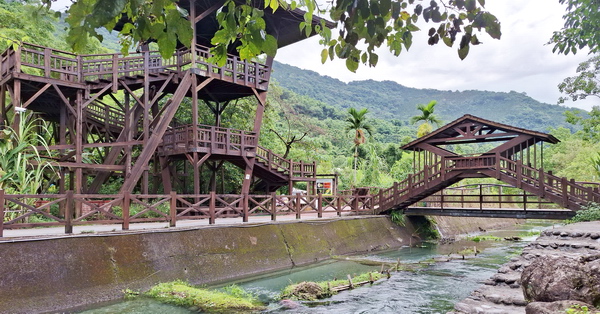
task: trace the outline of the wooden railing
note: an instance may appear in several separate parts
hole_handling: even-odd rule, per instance
[[[191,149],[199,149],[204,152],[210,152],[214,154],[221,154],[242,156],[247,149],[253,149],[257,144],[257,139],[255,133],[241,130],[204,125],[198,125],[195,127],[192,125],[185,125],[166,130],[160,150],[163,153],[178,153],[182,151],[191,151]]]
[[[191,49],[184,49],[176,51],[170,58],[163,59],[158,51],[135,52],[125,55],[119,53],[103,54],[79,55],[60,50],[27,43],[22,43],[16,50],[10,47],[2,53],[0,61],[0,80],[13,72],[25,72],[29,74],[46,78],[53,78],[68,82],[77,83],[92,82],[102,80],[110,81],[116,86],[118,78],[135,76],[172,71],[181,72],[189,67],[194,57]],[[269,66],[259,62],[243,60],[234,55],[228,55],[226,64],[220,67],[210,62],[211,55],[209,48],[198,45],[195,50],[195,61],[197,70],[203,75],[263,90],[267,90],[271,70]]]
[[[312,178],[316,177],[316,163],[296,162],[286,159],[279,155],[258,145],[256,137],[253,132],[245,131],[234,129],[203,125],[199,125],[195,128],[191,125],[186,125],[175,127],[166,131],[159,151],[164,154],[177,154],[194,150],[196,151],[215,154],[222,154],[236,156],[242,156],[252,150],[256,149],[256,157],[258,162],[262,163],[264,167],[272,171],[277,171],[285,175],[289,175],[293,178]]]
[[[286,159],[270,150],[264,148],[260,146],[257,146],[256,155],[258,161],[265,165],[266,168],[273,171],[278,171],[293,178],[316,178],[316,163],[295,162],[291,160]]]
[[[92,119],[96,122],[103,125],[107,128],[116,128],[120,129],[124,128],[125,122],[125,118],[124,113],[108,105],[97,102],[93,102],[86,106],[85,109],[86,116],[88,119]]]
[[[159,195],[138,195],[126,193],[122,195],[74,194],[71,190],[64,194],[30,195],[7,195],[0,189],[0,238],[6,229],[59,226],[64,226],[66,233],[72,233],[75,225],[121,224],[123,230],[128,230],[130,223],[151,222],[164,222],[175,228],[177,221],[195,219],[208,219],[208,224],[214,224],[217,218],[241,217],[241,222],[247,222],[251,216],[268,216],[274,221],[281,215],[293,215],[299,220],[303,215],[314,214],[321,219],[326,213],[328,217],[346,214],[374,213],[373,196],[339,195],[327,197],[320,195],[277,195],[273,193],[266,195],[246,195],[230,194],[220,195],[213,192],[208,194],[192,195],[172,193]]]
[[[402,204],[418,201],[417,197],[428,189],[444,188],[444,182],[454,171],[473,170],[490,170],[495,172],[494,177],[506,181],[511,178],[517,188],[531,187],[530,192],[538,197],[547,199],[566,208],[577,210],[582,205],[591,202],[600,203],[600,192],[599,185],[580,183],[547,173],[543,170],[524,165],[521,161],[515,161],[502,157],[498,154],[491,155],[444,157],[441,161],[430,166],[426,166],[420,171],[400,182],[394,183],[392,187],[380,190],[374,198],[375,203],[380,212],[385,211]]]
[[[423,207],[429,207],[438,209],[451,208],[479,208],[477,209],[492,208],[496,209],[505,208],[521,208],[524,210],[537,208],[538,209],[554,209],[560,207],[554,203],[543,199],[540,196],[523,191],[516,192],[516,188],[509,185],[493,184],[473,184],[471,185],[443,188],[441,191],[429,196],[418,202],[416,206]]]
[[[557,202],[565,207],[569,207],[570,203],[583,204],[590,202],[600,202],[600,192],[598,187],[588,186],[576,182],[563,177],[560,177],[544,172],[543,168],[537,169],[525,165],[520,161],[514,161],[500,156],[496,171],[512,178],[516,181],[518,187],[520,188],[526,185],[537,189],[540,196],[550,198]]]
[[[225,65],[221,67],[219,67],[210,62],[212,55],[209,48],[203,46],[197,45],[195,51],[195,56],[196,68],[202,70],[205,76],[212,77],[246,86],[250,86],[266,90],[269,82],[271,70],[269,66],[255,61],[241,60],[236,55],[229,55]],[[189,61],[186,54],[183,59],[183,65],[187,65]]]

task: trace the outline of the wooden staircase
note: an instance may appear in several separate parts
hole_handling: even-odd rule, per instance
[[[486,177],[494,178],[560,205],[565,208],[576,211],[590,202],[600,202],[600,192],[597,188],[587,187],[573,180],[557,177],[543,170],[523,165],[521,161],[513,161],[497,154],[471,157],[445,157],[439,162],[431,166],[426,166],[422,171],[409,176],[406,180],[396,183],[390,188],[380,191],[378,198],[379,207],[376,212],[383,213],[398,209],[403,209],[467,177],[473,177],[474,172]]]
[[[311,181],[316,177],[316,163],[295,162],[285,158],[257,144],[257,138],[253,132],[205,125],[182,125],[175,127],[170,127],[163,134],[162,141],[157,148],[157,154],[164,156],[170,156],[196,152],[212,155],[217,158],[226,158],[235,165],[244,169],[246,164],[245,158],[256,157],[253,175],[260,179],[254,186],[255,190],[271,192],[282,186],[288,185],[292,181]],[[96,102],[86,106],[86,117],[88,122],[96,125],[99,130],[110,132],[118,137],[117,141],[124,140],[122,132],[125,122],[125,118],[122,112],[107,105]],[[112,149],[104,163],[113,164],[118,160],[119,151]],[[99,180],[95,180],[90,189],[95,189],[99,188],[98,182],[107,179],[109,172],[99,174]],[[142,112],[134,113],[134,120],[138,120]]]

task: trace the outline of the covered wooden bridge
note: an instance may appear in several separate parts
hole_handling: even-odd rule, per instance
[[[384,213],[394,210],[403,210],[406,215],[441,215],[464,216],[563,219],[571,217],[587,203],[600,201],[600,193],[597,185],[591,186],[555,176],[551,173],[543,171],[543,143],[554,144],[560,142],[554,136],[547,134],[506,125],[470,115],[464,116],[440,128],[429,134],[401,147],[414,152],[416,172],[405,180],[394,184],[391,188],[381,191],[376,199],[378,213]],[[519,210],[452,208],[419,208],[412,205],[466,178],[494,178],[503,182],[561,206],[565,210]],[[473,150],[482,149],[485,151],[467,155],[456,153],[459,146],[467,146]],[[490,150],[490,144],[496,144]]]

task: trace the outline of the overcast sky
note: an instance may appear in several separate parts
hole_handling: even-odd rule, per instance
[[[408,52],[404,51],[399,57],[395,57],[384,47],[381,52],[378,65],[373,69],[361,65],[356,74],[345,69],[345,62],[341,60],[328,61],[323,65],[320,61],[320,49],[317,38],[313,38],[281,49],[278,53],[276,60],[336,78],[346,82],[357,80],[390,80],[409,87],[448,90],[468,90],[511,91],[523,92],[541,102],[556,104],[560,95],[557,86],[565,77],[576,75],[576,66],[590,57],[585,50],[575,55],[558,55],[552,53],[552,46],[546,44],[554,30],[559,30],[563,24],[562,16],[566,9],[556,0],[488,0],[485,7],[501,21],[502,31],[502,38],[498,41],[485,34],[477,36],[484,44],[471,47],[468,57],[463,62],[459,59],[455,48],[449,48],[442,43],[435,46],[427,46],[426,31],[414,36],[412,47]],[[580,101],[568,104],[589,110],[596,100],[591,98],[585,102]]]
[[[559,4],[557,0],[487,0],[486,9],[493,13],[501,21],[502,39],[494,40],[486,34],[478,35],[483,44],[471,47],[468,57],[463,62],[459,59],[455,48],[449,48],[442,43],[435,46],[427,46],[426,30],[416,34],[411,48],[408,52],[404,51],[399,57],[395,57],[384,47],[379,54],[379,63],[374,69],[362,65],[356,73],[348,71],[343,60],[328,61],[323,65],[320,61],[320,48],[317,37],[280,49],[276,57],[278,61],[333,77],[346,82],[366,79],[394,81],[405,86],[417,88],[431,88],[445,90],[465,90],[512,91],[523,92],[541,102],[555,104],[560,96],[557,86],[565,77],[576,75],[576,66],[590,57],[585,50],[575,55],[560,55],[552,53],[552,46],[546,44],[553,31],[560,29],[563,24],[562,16],[565,12],[565,7]],[[590,98],[589,100],[571,103],[567,105],[588,109],[598,102]],[[69,0],[59,0],[53,8],[62,9]]]

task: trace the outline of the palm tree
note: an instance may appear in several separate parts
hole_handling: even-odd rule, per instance
[[[368,113],[368,109],[364,108],[358,111],[354,108],[349,108],[348,111],[349,116],[346,119],[347,124],[346,128],[346,132],[350,131],[354,131],[355,135],[354,140],[355,151],[354,156],[354,183],[356,183],[357,160],[358,156],[358,148],[361,144],[365,143],[366,139],[364,132],[365,130],[372,137],[372,127],[367,121],[366,114]]]
[[[411,119],[411,123],[414,124],[420,121],[424,122],[419,128],[417,134],[418,137],[421,137],[430,133],[433,129],[432,123],[435,123],[438,127],[442,122],[433,112],[438,101],[432,100],[427,105],[421,104],[417,105],[417,109],[421,111],[421,115],[413,116]]]

